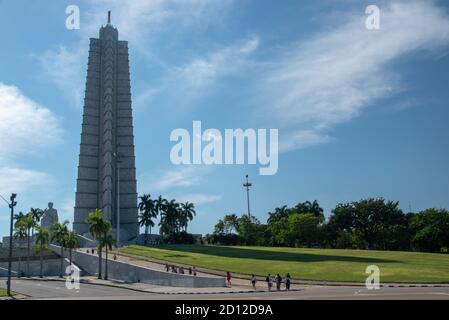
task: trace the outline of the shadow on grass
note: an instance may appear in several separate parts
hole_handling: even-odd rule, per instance
[[[200,254],[211,255],[219,257],[235,258],[279,261],[298,262],[311,262],[334,261],[344,262],[367,263],[394,263],[399,261],[389,259],[371,258],[365,257],[345,256],[318,254],[299,253],[289,252],[280,252],[259,250],[244,248],[217,246],[183,245],[163,245],[155,247],[156,248],[166,250],[181,251]],[[168,257],[174,257],[178,255],[165,256]],[[144,248],[138,251],[144,251]]]

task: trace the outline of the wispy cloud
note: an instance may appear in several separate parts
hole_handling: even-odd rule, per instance
[[[34,55],[41,65],[42,69],[57,88],[63,92],[67,97],[72,106],[81,107],[83,99],[84,73],[87,62],[87,55],[83,52],[87,52],[87,47],[68,48],[60,44],[56,49],[50,49],[40,55]]]
[[[200,206],[205,204],[212,203],[218,201],[222,199],[221,195],[208,194],[202,193],[193,193],[189,194],[181,194],[172,198],[175,198],[177,201],[182,202],[187,202],[187,201],[192,203],[196,206]]]
[[[201,182],[206,170],[199,167],[189,166],[182,166],[174,169],[169,170],[163,173],[159,176],[148,177],[144,178],[143,186],[145,190],[147,189],[151,192],[156,191],[160,191],[178,188],[191,187],[197,185]]]
[[[61,141],[62,129],[61,129],[57,118],[49,109],[42,106],[25,96],[17,87],[4,84],[0,82],[0,159],[11,159],[20,154],[32,152],[57,143]]]
[[[20,192],[33,187],[46,185],[52,181],[51,177],[45,173],[16,167],[15,161],[18,157],[28,155],[60,142],[62,133],[57,117],[48,109],[28,98],[16,87],[0,83],[0,189],[0,193],[5,194],[13,192]]]
[[[200,0],[135,0],[131,1],[113,0],[90,0],[91,6],[87,13],[89,22],[85,26],[87,32],[92,35],[98,31],[98,25],[105,24],[107,8],[112,11],[112,21],[119,29],[122,36],[135,44],[138,48],[144,52],[151,52],[149,45],[160,37],[164,37],[169,30],[171,34],[188,33],[193,29],[206,28],[211,23],[216,23],[222,19],[226,10],[235,0],[208,1]]]
[[[386,3],[381,9],[381,30],[367,30],[364,25],[366,17],[362,14],[348,13],[348,17],[338,21],[348,21],[342,25],[336,26],[330,30],[316,35],[304,42],[290,46],[269,69],[260,88],[262,99],[270,104],[266,111],[284,128],[283,132],[285,150],[290,150],[314,144],[325,143],[331,141],[328,132],[335,126],[355,118],[367,107],[402,90],[399,74],[395,73],[390,63],[412,52],[424,50],[433,52],[446,47],[449,43],[449,17],[444,9],[437,7],[433,1],[397,1]]]
[[[49,185],[53,181],[52,177],[45,173],[32,170],[17,168],[0,166],[0,192],[3,196],[8,195],[12,193],[20,193],[26,190],[36,187],[40,187]]]
[[[153,194],[157,192],[162,192],[164,197],[170,199],[174,198],[179,202],[184,202],[188,201],[193,203],[196,205],[201,205],[214,202],[221,200],[221,195],[204,193],[203,192],[185,192],[186,189],[190,191],[193,188],[200,186],[204,180],[206,175],[210,172],[210,168],[202,166],[182,166],[164,172],[157,176],[144,176],[144,178],[139,180],[139,189],[142,192]]]
[[[112,23],[119,29],[120,37],[132,43],[132,49],[152,64],[156,63],[164,68],[171,69],[171,65],[166,63],[162,57],[157,57],[155,52],[160,44],[169,42],[169,38],[181,34],[190,32],[194,30],[205,29],[211,23],[217,24],[224,16],[225,11],[231,6],[234,0],[209,1],[197,0],[135,0],[131,1],[113,0],[91,0],[83,13],[84,18],[81,22],[81,28],[78,32],[80,39],[71,46],[60,45],[36,56],[48,78],[63,92],[68,95],[71,104],[80,107],[82,103],[82,97],[85,79],[85,67],[87,63],[87,49],[89,37],[98,37],[98,30],[100,26],[106,24],[107,11],[112,10]],[[136,107],[147,104],[159,90],[159,88],[151,88],[137,92]]]
[[[227,76],[244,73],[245,69],[250,64],[248,60],[249,55],[255,51],[259,45],[259,41],[258,37],[252,37],[237,43],[221,48],[202,57],[195,58],[187,64],[181,67],[175,67],[168,73],[169,83],[171,87],[175,87],[182,90],[177,90],[177,95],[187,98],[194,98],[199,94],[203,94],[206,90],[214,85],[218,81]]]

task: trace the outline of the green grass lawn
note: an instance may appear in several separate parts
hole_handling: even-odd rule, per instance
[[[0,288],[0,297],[6,297],[7,295],[7,290],[6,289]]]
[[[257,275],[263,276],[269,273],[285,275],[289,271],[294,279],[364,282],[367,277],[365,270],[368,265],[377,265],[380,269],[381,282],[430,282],[449,283],[449,254],[438,254],[407,252],[354,250],[322,249],[286,248],[262,247],[243,247],[184,245],[166,245],[151,247],[133,245],[122,249],[122,252],[151,258],[218,270],[247,274],[255,273]]]

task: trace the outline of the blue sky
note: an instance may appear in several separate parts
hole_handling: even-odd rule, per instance
[[[254,185],[251,194],[252,212],[264,223],[268,212],[278,206],[317,199],[328,214],[338,203],[379,196],[398,201],[404,210],[419,210],[429,207],[449,207],[449,128],[447,124],[449,89],[449,8],[445,1],[261,1],[239,0],[203,1],[197,0],[99,1],[0,0],[0,30],[2,42],[0,53],[0,194],[8,198],[11,192],[18,192],[18,210],[26,212],[31,207],[45,208],[48,201],[53,201],[62,219],[72,220],[89,37],[98,37],[98,28],[106,22],[107,11],[112,9],[112,22],[119,30],[121,39],[129,40],[139,194],[148,193],[196,203],[197,215],[188,230],[197,233],[210,233],[218,219],[227,213],[243,214],[246,210],[246,197],[242,183],[247,172]],[[204,128],[279,128],[280,143],[279,170],[274,176],[259,176],[258,165],[175,166],[170,163],[170,132],[177,128],[191,129],[193,120],[201,120]],[[380,30],[365,29],[365,9],[370,3],[380,6]],[[67,30],[65,8],[71,4],[79,5],[81,16],[81,30]],[[7,234],[8,208],[0,202],[0,235]]]

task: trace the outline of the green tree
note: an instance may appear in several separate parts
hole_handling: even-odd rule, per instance
[[[15,227],[19,222],[20,224],[21,219],[25,216],[23,213],[24,212],[20,212],[13,215],[15,216],[13,217],[16,222],[15,223]]]
[[[151,233],[151,227],[154,227],[154,223],[153,219],[157,218],[157,213],[155,202],[152,200],[150,195],[145,195],[145,194],[139,198],[140,200],[138,207],[139,207],[139,225],[140,227],[145,226],[145,244],[147,244],[148,230],[150,230],[150,235]]]
[[[27,238],[27,261],[26,276],[29,277],[29,271],[30,255],[31,235],[31,230],[35,228],[36,227],[36,223],[31,213],[29,213],[23,217],[20,221],[20,222],[26,230]]]
[[[31,214],[35,222],[35,225],[38,226],[41,219],[44,213],[43,210],[42,210],[38,208],[31,208],[29,213]],[[33,236],[34,234],[34,227],[33,229]]]
[[[317,200],[312,201],[314,202],[306,201],[302,203],[298,203],[292,210],[295,212],[299,214],[311,214],[318,218],[320,223],[324,222],[325,218],[323,212],[324,212],[317,201]]]
[[[187,232],[188,222],[193,220],[193,218],[196,214],[195,208],[193,203],[187,202],[180,204],[180,212],[181,224],[180,222],[181,227],[183,227],[185,232]]]
[[[301,214],[295,213],[288,216],[288,233],[287,237],[289,243],[293,243],[297,246],[301,246],[304,244],[309,246],[314,243],[318,241],[318,226],[320,222],[320,218],[311,213],[307,213]]]
[[[340,204],[333,210],[333,214],[329,220],[335,227],[337,231],[348,231],[353,232],[358,247],[362,249],[368,248],[387,249],[399,249],[407,244],[407,218],[399,207],[399,203],[394,201],[387,201],[382,198],[369,198],[347,204]],[[398,240],[399,233],[404,239]]]
[[[114,245],[115,247],[116,242],[112,235],[108,233],[109,234],[105,234],[99,238],[98,243],[99,241],[99,248],[105,248],[105,271],[104,280],[108,280],[108,253],[110,249],[111,251]]]
[[[270,212],[268,213],[269,217],[267,221],[268,224],[277,222],[284,218],[287,218],[291,211],[285,204],[284,206],[277,208],[274,209],[276,210],[272,213]]]
[[[66,246],[67,234],[69,233],[68,228],[69,221],[66,220],[62,223],[56,222],[52,225],[50,229],[51,241],[55,241],[59,244],[60,248],[60,273],[59,277],[62,278],[64,273],[63,269],[64,253],[64,247]]]
[[[100,240],[106,234],[113,228],[110,222],[104,218],[103,213],[101,209],[97,209],[90,213],[86,219],[86,222],[89,226],[89,231],[92,236],[98,243],[98,253],[99,259],[98,268],[99,266],[98,273],[98,279],[102,279],[102,246]]]
[[[27,237],[27,232],[26,228],[22,222],[21,223],[23,216],[22,214],[22,216],[19,220],[15,222],[14,233],[13,237],[18,240],[21,241],[25,240]],[[21,262],[22,258],[20,253],[18,256],[19,261],[18,262],[18,277],[20,278],[22,273],[21,268]]]
[[[166,206],[167,208],[168,201],[165,199],[160,195],[159,196],[155,201],[154,203],[156,214],[162,216],[162,215],[166,210]]]
[[[172,200],[166,204],[165,209],[162,213],[160,223],[159,222],[160,228],[160,234],[170,237],[175,233],[180,232],[180,205],[174,200]]]
[[[238,220],[237,225],[237,230],[241,243],[245,245],[262,245],[264,238],[264,227],[256,217],[252,216],[251,215],[251,219],[247,214],[243,214]]]
[[[35,249],[36,253],[38,253],[40,257],[40,278],[43,278],[43,253],[49,249],[49,244],[50,234],[48,230],[44,228],[38,227],[37,226],[36,238]]]
[[[449,211],[442,209],[435,209],[427,209],[416,214],[412,218],[412,227],[415,233],[412,239],[413,244],[422,251],[435,252],[439,252],[444,248],[449,248]]]
[[[66,238],[65,245],[68,250],[69,248],[69,263],[72,264],[72,251],[79,247],[79,243],[77,234],[73,231],[71,231],[67,233]]]

